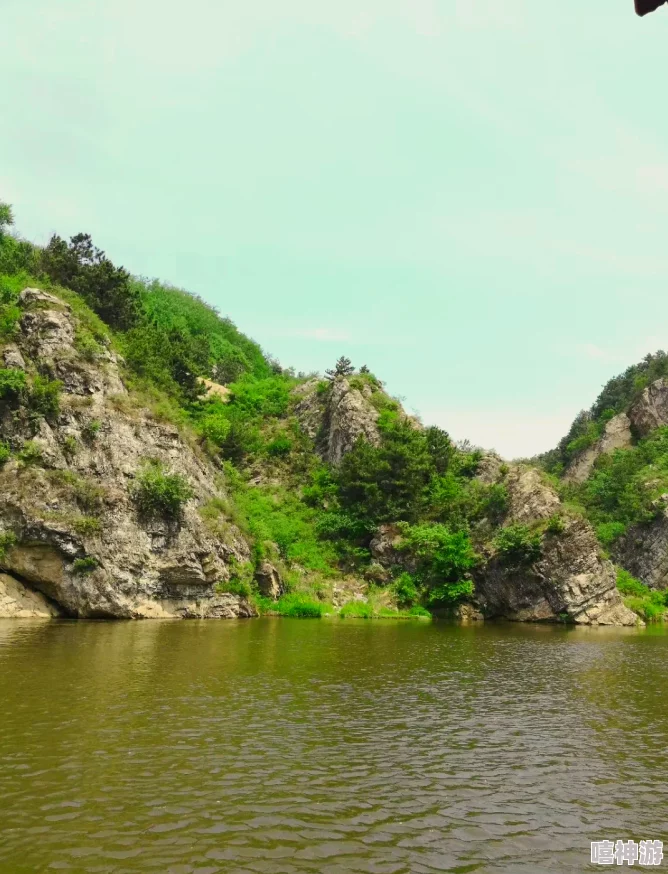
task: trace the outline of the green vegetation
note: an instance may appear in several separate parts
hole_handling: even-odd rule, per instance
[[[574,455],[596,442],[601,435],[608,421],[615,415],[628,409],[639,397],[647,386],[657,379],[668,375],[668,355],[660,349],[657,353],[648,355],[639,363],[628,368],[621,374],[608,381],[597,399],[590,409],[579,413],[565,437],[559,443],[557,448],[541,456],[537,459],[547,470],[560,474]]]
[[[140,514],[148,517],[159,516],[168,519],[178,519],[186,502],[194,495],[193,491],[186,479],[180,475],[166,472],[161,462],[153,460],[149,460],[138,474],[132,490],[133,496]]]
[[[91,443],[95,441],[99,433],[102,424],[97,420],[88,420],[83,426],[81,430],[82,437],[86,442]]]
[[[652,590],[623,569],[618,567],[617,576],[617,588],[624,597],[624,601],[627,606],[639,615],[647,622],[656,622],[663,621],[668,610],[668,591]]]
[[[269,599],[256,596],[255,601],[260,613],[267,615],[275,615],[294,618],[321,618],[327,611],[327,605],[315,600],[306,594],[298,593],[289,593],[282,596],[275,602]]]
[[[563,487],[564,494],[584,507],[590,520],[595,525],[602,543],[607,546],[624,533],[630,524],[651,522],[666,507],[660,497],[668,492],[668,426],[657,429],[632,447],[601,455],[588,479],[583,484]]]
[[[24,372],[20,370],[8,369],[0,369],[0,401],[13,401],[18,399],[25,393],[27,386],[26,376]]]
[[[216,590],[221,593],[228,593],[247,598],[251,597],[253,593],[252,587],[247,581],[239,579],[232,578],[227,581],[222,581],[216,584]]]
[[[251,562],[233,567],[230,581],[218,583],[218,590],[254,599],[261,610],[288,616],[323,616],[332,581],[346,572],[369,581],[369,603],[346,603],[339,615],[424,615],[427,609],[455,605],[473,594],[472,577],[483,553],[492,546],[508,567],[521,567],[539,558],[544,544],[566,532],[565,518],[556,515],[538,526],[502,525],[508,508],[507,465],[501,468],[502,482],[487,486],[475,478],[482,452],[467,445],[455,445],[443,429],[416,427],[365,364],[359,370],[343,355],[317,384],[315,403],[324,407],[336,379],[343,379],[366,396],[378,413],[378,445],[360,438],[336,469],[320,461],[314,449],[323,444],[322,434],[313,439],[303,431],[295,414],[295,390],[306,378],[282,367],[213,308],[192,294],[157,281],[134,277],[111,261],[84,232],[66,241],[55,235],[43,250],[12,235],[12,209],[0,203],[0,343],[15,338],[22,312],[18,297],[25,286],[41,287],[66,301],[77,319],[74,346],[85,361],[103,359],[109,348],[123,355],[123,377],[131,392],[109,400],[120,411],[139,420],[136,410],[147,407],[156,420],[173,422],[187,439],[218,466],[225,495],[200,507],[201,516],[215,536],[232,545],[238,528],[252,545]],[[586,484],[563,489],[564,497],[594,521],[602,544],[610,545],[631,523],[649,521],[663,507],[660,498],[668,489],[668,435],[657,432],[630,450],[601,459]],[[668,373],[668,356],[659,352],[608,384],[591,410],[580,415],[559,448],[541,460],[547,470],[557,475],[577,451],[598,439],[610,417],[630,403],[651,380]],[[0,368],[0,405],[28,424],[27,436],[37,434],[43,418],[54,424],[60,415],[61,385],[47,369],[37,373],[32,365],[25,371]],[[130,490],[140,516],[178,520],[194,492],[187,480],[156,461],[146,461]],[[69,522],[82,537],[100,532],[104,490],[71,471],[45,471],[53,489],[76,505]],[[288,591],[275,604],[258,595],[253,577],[264,559],[277,565]],[[101,421],[86,418],[82,401],[76,412],[81,429],[81,445],[72,437],[60,438],[67,461],[98,439]],[[394,565],[382,569],[372,558],[371,541],[384,524],[397,533]],[[29,440],[15,453],[22,467],[44,464],[38,444]],[[0,465],[10,458],[10,446],[0,442]],[[389,597],[404,613],[381,606]],[[383,590],[383,601],[372,593]]]
[[[42,451],[38,444],[33,441],[26,441],[21,448],[18,454],[19,461],[22,467],[27,467],[41,464],[43,459],[42,456]]]
[[[542,538],[539,530],[533,530],[528,526],[521,524],[512,524],[501,529],[494,539],[494,544],[497,550],[509,563],[519,565],[530,563],[537,560],[540,556],[542,551]]]
[[[368,619],[373,618],[375,614],[372,606],[370,603],[361,601],[350,601],[342,606],[339,612],[339,617],[343,619],[348,618],[359,618]]]
[[[72,569],[75,574],[83,575],[91,573],[98,567],[98,562],[94,557],[90,556],[85,556],[87,557],[74,559]]]
[[[0,563],[5,558],[7,551],[17,543],[17,538],[13,532],[3,531],[0,534]]]
[[[11,456],[11,450],[9,446],[6,442],[0,441],[0,466],[4,465],[8,461]]]

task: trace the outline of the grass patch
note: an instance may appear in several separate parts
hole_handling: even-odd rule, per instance
[[[343,605],[339,612],[339,617],[343,619],[348,618],[353,618],[370,619],[374,618],[374,609],[370,603],[359,601],[352,601]]]
[[[17,538],[13,532],[0,532],[0,562],[4,559],[8,550],[17,544]]]
[[[299,593],[289,593],[282,596],[275,602],[270,599],[255,595],[254,600],[258,611],[263,615],[275,615],[293,618],[321,618],[327,611],[327,605],[317,601],[307,595]]]
[[[94,557],[90,556],[85,556],[87,557],[75,559],[73,563],[72,569],[75,574],[83,575],[91,573],[98,567],[98,562]]]
[[[617,588],[624,597],[624,604],[643,618],[648,623],[664,621],[666,612],[668,608],[668,592],[651,589],[622,568],[617,569]]]

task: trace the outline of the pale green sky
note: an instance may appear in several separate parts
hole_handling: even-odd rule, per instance
[[[426,421],[513,457],[552,447],[579,409],[590,404],[607,378],[668,340],[668,11],[637,20],[631,0],[385,0],[315,3],[311,0],[188,0],[2,0],[0,36],[0,198],[14,203],[19,230],[35,241],[83,230],[131,272],[163,278],[202,295],[282,361],[302,370],[325,369],[342,353],[369,366]]]

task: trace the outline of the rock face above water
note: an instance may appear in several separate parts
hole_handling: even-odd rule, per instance
[[[61,615],[61,611],[39,592],[29,589],[22,583],[7,574],[0,573],[0,618],[54,618]]]
[[[610,561],[601,557],[598,543],[593,530],[587,521],[564,514],[560,499],[551,487],[543,481],[539,471],[523,465],[510,465],[505,476],[493,457],[482,462],[482,477],[485,482],[505,482],[510,503],[504,524],[534,525],[557,515],[562,519],[563,530],[556,533],[544,532],[540,559],[528,564],[513,564],[493,550],[487,552],[486,561],[474,575],[476,595],[486,615],[521,621],[552,621],[564,619],[580,624],[635,625],[638,620],[635,614],[625,606],[617,589],[615,569]]]
[[[39,457],[23,462],[13,459],[0,468],[0,532],[12,531],[19,541],[0,558],[3,574],[0,596],[0,615],[15,615],[22,610],[55,611],[67,616],[123,618],[164,617],[229,617],[254,615],[254,609],[240,596],[216,593],[215,583],[229,578],[231,560],[247,561],[250,549],[238,530],[229,522],[223,538],[209,530],[198,512],[201,505],[221,494],[212,464],[171,425],[155,420],[148,410],[136,407],[124,385],[115,353],[103,347],[91,362],[76,347],[77,320],[67,304],[37,289],[26,289],[19,300],[25,310],[16,342],[2,350],[5,366],[51,374],[62,381],[61,409],[56,421],[35,421],[8,405],[0,406],[0,436],[18,451],[29,439]],[[140,518],[132,496],[132,485],[139,470],[149,459],[161,462],[166,469],[187,478],[196,496],[187,503],[180,519]]]

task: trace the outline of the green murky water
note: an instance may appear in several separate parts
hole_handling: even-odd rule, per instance
[[[581,871],[588,868],[590,840],[668,838],[668,635],[661,629],[645,632],[500,625],[461,627],[423,623],[262,619],[244,622],[51,623],[0,621],[0,872],[166,872],[180,874],[227,872],[342,872],[527,871]]]

